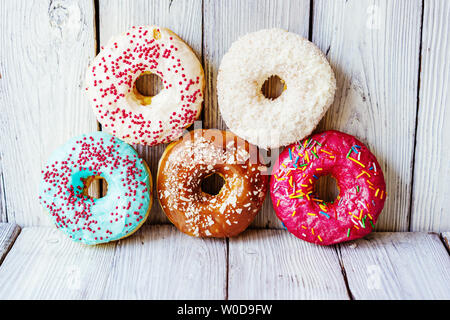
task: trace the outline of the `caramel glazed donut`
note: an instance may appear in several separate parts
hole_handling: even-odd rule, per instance
[[[183,134],[183,130],[190,125],[199,117],[203,100],[203,91],[205,86],[203,69],[196,55],[186,43],[170,30],[154,26],[141,26],[132,28],[128,31],[111,39],[103,48],[89,67],[86,74],[86,90],[95,114],[103,129],[130,144],[136,143],[150,146],[171,141],[178,138]],[[155,96],[151,97],[140,94],[136,88],[136,81],[141,75],[153,73],[161,78],[164,88]]]
[[[255,146],[229,132],[212,129],[208,130],[198,129],[188,133],[181,139],[169,145],[160,159],[157,177],[157,183],[158,199],[163,210],[171,222],[181,231],[192,236],[201,237],[229,237],[234,236],[245,230],[252,221],[263,204],[268,186],[267,167],[260,162],[260,155]],[[219,175],[226,181],[217,195],[210,195],[201,190],[201,181],[214,173]]]

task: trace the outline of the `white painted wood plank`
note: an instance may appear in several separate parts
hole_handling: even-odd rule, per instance
[[[0,224],[0,264],[1,266],[2,262],[9,251],[19,233],[20,233],[20,227],[15,224],[1,223]]]
[[[222,57],[227,51],[233,42],[241,36],[261,29],[279,27],[294,32],[308,38],[310,4],[310,0],[230,0],[226,1],[204,0],[204,33],[203,54],[207,84],[206,101],[204,113],[204,127],[211,128],[227,129],[220,115],[217,102],[216,87],[217,73]],[[267,197],[261,211],[252,224],[253,227],[282,227],[281,223],[276,216],[269,197]]]
[[[446,0],[426,0],[424,4],[424,14],[422,44],[422,53],[420,93],[416,141],[414,175],[413,197],[411,217],[411,231],[433,231],[437,232],[450,230],[450,217],[448,209],[450,205],[450,170],[449,166],[450,152],[450,147],[447,140],[450,135],[450,46],[450,2]]]
[[[103,46],[114,35],[119,34],[136,25],[159,25],[170,29],[180,36],[194,51],[201,60],[202,40],[202,0],[176,0],[172,1],[148,0],[100,0],[99,5],[100,27],[100,41]],[[151,170],[155,186],[158,161],[164,150],[167,145],[160,145],[152,147],[137,146],[138,153],[146,160]],[[155,200],[148,221],[151,223],[169,223],[168,219],[160,207],[159,203]],[[153,195],[156,200],[156,187]]]
[[[325,247],[311,244],[296,238],[285,230],[248,230],[241,236],[237,238],[231,238],[229,242],[229,299],[349,299],[335,246]]]
[[[116,243],[90,247],[73,242],[60,231],[55,228],[39,227],[32,227],[23,229],[9,253],[0,267],[0,299],[97,299],[101,298],[107,279],[111,272]]]
[[[200,239],[191,237],[181,233],[173,226],[165,225],[145,226],[134,236],[126,241],[121,241],[118,245],[114,259],[114,269],[109,278],[103,298],[111,299],[224,299],[226,295],[226,281],[227,265],[226,242],[222,239]]]
[[[314,0],[313,40],[327,55],[335,71],[337,79],[337,90],[334,104],[330,108],[317,130],[336,129],[356,136],[364,142],[376,156],[381,165],[385,175],[388,197],[386,201],[385,208],[378,221],[376,229],[380,231],[407,231],[409,226],[410,201],[414,139],[417,103],[417,96],[422,0],[412,0],[390,1],[384,0]]]
[[[92,0],[70,0],[40,1],[19,0],[17,1],[0,1],[0,90],[0,165],[2,173],[2,195],[9,221],[24,226],[50,224],[50,220],[43,214],[38,202],[37,189],[41,176],[41,169],[50,153],[72,136],[97,129],[95,118],[82,91],[85,69],[95,53],[94,20],[94,5]],[[5,218],[6,213],[0,213]]]
[[[364,239],[341,245],[340,249],[343,263],[346,273],[350,290],[355,299],[450,299],[450,259],[447,251],[437,234],[417,233],[372,233]]]

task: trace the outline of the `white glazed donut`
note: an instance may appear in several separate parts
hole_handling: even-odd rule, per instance
[[[150,146],[171,141],[181,136],[184,129],[190,125],[199,117],[203,101],[204,75],[202,67],[197,57],[188,45],[169,29],[153,26],[133,27],[128,31],[111,39],[102,49],[88,69],[86,77],[86,90],[98,120],[106,131],[129,143],[137,143]],[[162,90],[154,97],[147,97],[140,94],[135,87],[135,83],[140,75],[154,73],[160,77],[164,86]]]
[[[279,29],[267,29],[245,35],[233,43],[229,50],[223,57],[218,74],[218,101],[221,114],[229,129],[237,135],[262,148],[274,148],[289,144],[304,138],[311,133],[333,101],[336,85],[334,73],[323,53],[312,43],[296,34]],[[277,75],[285,84],[285,89],[279,97],[273,100],[265,97],[261,90],[263,84],[271,75]]]

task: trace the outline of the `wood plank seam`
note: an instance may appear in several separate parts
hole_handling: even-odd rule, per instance
[[[229,285],[230,263],[230,257],[229,252],[230,254],[229,238],[226,238],[226,282],[225,287],[225,300],[229,300]]]
[[[11,233],[10,237],[9,243],[8,242],[7,247],[4,248],[4,252],[0,256],[0,267],[5,259],[12,248],[16,240],[19,236],[21,232],[21,227],[15,224],[13,224],[14,229]],[[2,249],[1,246],[0,249]]]
[[[313,36],[314,17],[314,0],[310,0],[309,17],[308,35],[308,40],[312,42]]]
[[[343,262],[342,257],[341,249],[339,244],[335,245],[334,245],[337,255],[342,274],[344,280],[348,295],[350,300],[355,300],[349,284],[349,283],[346,270]]]
[[[3,174],[3,170],[1,170],[0,173],[0,179],[1,177],[0,184],[0,222],[8,222],[8,214],[6,196],[6,192],[4,178]]]
[[[450,232],[448,232],[446,233],[440,233],[439,236],[444,245],[447,250],[450,256],[450,240],[449,240],[450,238],[445,235],[448,234],[450,237]]]
[[[95,37],[95,41],[96,53],[97,55],[100,51],[101,44],[100,39],[100,11],[99,0],[94,0],[94,25],[95,31],[94,33]],[[99,123],[98,123],[99,125],[101,124]]]
[[[417,133],[418,124],[419,118],[418,114],[419,114],[420,99],[421,79],[422,55],[423,26],[424,20],[424,0],[422,0],[421,16],[420,27],[419,52],[418,63],[418,70],[417,75],[418,79],[417,84],[417,92],[416,113],[414,134],[412,159],[411,160],[411,178],[410,199],[408,221],[408,231],[411,231],[412,213],[413,202],[414,182],[414,176],[416,157]]]

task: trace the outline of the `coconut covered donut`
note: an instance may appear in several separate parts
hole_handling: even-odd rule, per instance
[[[121,239],[134,233],[147,219],[152,203],[151,193],[152,189],[152,183],[151,174],[144,160],[140,159],[134,149],[129,145],[107,133],[101,132],[90,133],[73,138],[54,152],[48,160],[42,174],[39,197],[41,204],[49,213],[50,217],[57,227],[75,241],[90,245],[108,242]],[[92,181],[101,178],[107,181],[107,192],[104,197],[97,199],[89,197],[87,190]]]
[[[257,148],[229,132],[217,130],[203,130],[199,129],[188,133],[180,140],[169,145],[160,159],[157,180],[158,198],[162,208],[170,220],[179,230],[192,236],[203,237],[229,237],[234,236],[245,230],[252,221],[261,207],[263,203],[268,186],[267,168],[260,162]],[[223,186],[217,196],[202,192],[201,181],[213,174],[219,174],[225,181]]]
[[[183,129],[190,125],[199,117],[203,101],[204,75],[202,67],[194,52],[178,36],[168,29],[155,26],[134,27],[126,32],[113,38],[103,48],[88,68],[86,76],[86,89],[95,113],[104,130],[129,143],[136,143],[150,146],[171,141],[183,135]],[[154,73],[162,80],[164,88],[155,96],[151,97],[142,95],[136,88],[136,80],[142,75]]]
[[[248,34],[235,41],[223,58],[219,69],[217,84],[219,106],[222,117],[231,131],[252,143],[264,148],[273,148],[290,144],[303,138],[311,133],[333,101],[336,85],[334,74],[327,60],[321,51],[312,43],[296,34],[279,29],[268,29]],[[285,89],[279,97],[273,100],[265,97],[262,93],[261,89],[265,81],[273,75],[277,76],[285,83]]]
[[[383,173],[374,155],[358,140],[354,137],[337,131],[328,131],[314,135],[303,141],[288,146],[280,155],[273,169],[270,188],[272,202],[277,215],[288,230],[296,236],[306,241],[323,245],[328,245],[363,237],[372,231],[384,205],[387,194]],[[316,182],[320,176],[330,175],[336,179],[339,190],[339,195],[333,203],[328,203],[318,198],[314,189]]]

